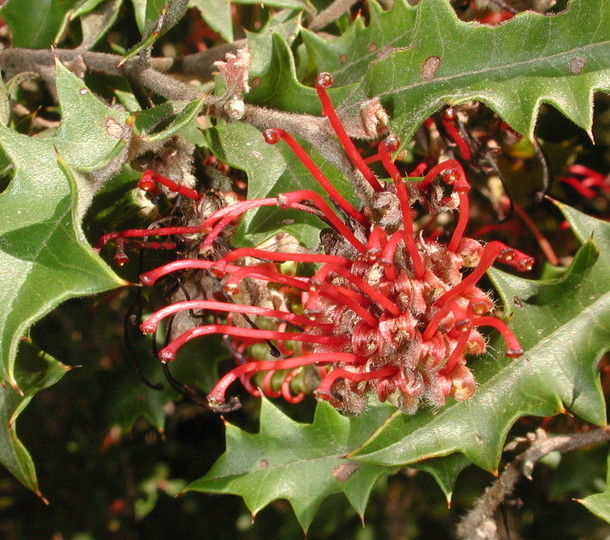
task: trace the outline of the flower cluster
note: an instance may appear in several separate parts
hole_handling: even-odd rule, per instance
[[[465,401],[475,392],[476,382],[467,364],[467,356],[483,354],[487,344],[479,328],[489,326],[500,332],[506,342],[506,356],[519,357],[523,352],[516,338],[504,321],[494,315],[494,302],[476,283],[496,260],[522,271],[531,269],[534,259],[495,240],[486,244],[464,236],[469,217],[469,184],[459,161],[452,159],[434,165],[421,180],[406,182],[391,156],[401,146],[398,137],[391,135],[378,144],[378,154],[364,160],[348,136],[325,90],[333,83],[330,74],[320,74],[316,86],[324,112],[355,168],[374,194],[358,208],[351,204],[333,185],[289,133],[271,128],[262,134],[269,144],[287,144],[323,189],[330,201],[313,190],[298,190],[267,198],[237,201],[219,209],[195,226],[125,231],[104,236],[99,243],[118,240],[117,248],[130,238],[157,235],[202,235],[197,257],[177,260],[141,275],[141,283],[149,287],[165,276],[205,271],[220,281],[225,296],[175,301],[154,313],[140,325],[143,333],[155,332],[163,319],[188,310],[204,310],[211,314],[208,324],[193,326],[173,339],[158,353],[162,362],[173,362],[183,344],[204,335],[221,334],[229,344],[237,365],[221,378],[206,399],[211,408],[223,411],[235,405],[227,396],[228,389],[238,378],[253,395],[263,393],[296,402],[314,387],[315,395],[348,414],[358,414],[366,408],[368,394],[375,392],[381,401],[391,401],[406,413],[414,413],[422,403],[440,407],[448,396]],[[219,256],[215,247],[218,238],[247,211],[265,206],[276,206],[315,214],[327,224],[317,253],[298,247],[287,252],[258,248],[235,248]],[[425,209],[433,217],[452,208],[458,210],[453,230],[446,243],[417,229],[416,205]],[[240,302],[254,283],[267,292],[253,302]],[[379,160],[392,182],[381,182],[368,165]],[[315,270],[306,276],[281,270],[288,261],[297,269],[313,265]],[[141,188],[153,190],[155,181],[171,185],[149,171]],[[199,195],[181,189],[179,193],[198,202]]]

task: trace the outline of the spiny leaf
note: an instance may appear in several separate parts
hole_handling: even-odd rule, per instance
[[[602,14],[610,11],[610,0],[601,0],[593,7],[586,0],[573,0],[565,12],[550,17],[527,11],[497,27],[459,21],[449,3],[444,0],[425,0],[415,8],[395,7],[405,0],[397,0],[391,13],[401,18],[405,25],[401,30],[385,31],[394,23],[392,17],[372,9],[371,24],[365,29],[358,18],[345,38],[325,42],[306,33],[305,38],[316,71],[330,70],[344,86],[333,90],[333,100],[345,115],[357,116],[360,101],[378,95],[392,118],[391,129],[405,139],[409,138],[425,119],[445,104],[477,100],[486,103],[516,130],[528,135],[532,135],[540,103],[550,103],[587,132],[591,130],[593,95],[595,90],[610,91],[610,19]],[[266,74],[253,74],[263,82],[246,97],[250,102],[299,113],[320,114],[314,91],[296,81],[294,61],[288,48],[278,37],[274,42],[270,68]],[[374,48],[376,59],[363,52]],[[350,84],[361,78],[361,83]]]
[[[56,60],[56,85],[62,120],[54,144],[70,163],[80,170],[96,170],[106,166],[118,148],[123,148],[127,143],[129,129],[126,123],[128,116],[126,112],[110,108],[101,102],[86,86],[84,82],[63,66],[60,62]]]
[[[311,63],[315,65],[318,72],[329,72],[333,74],[335,86],[347,85],[364,77],[371,63],[384,51],[389,52],[390,48],[408,47],[411,43],[417,9],[402,1],[395,1],[389,10],[383,11],[379,4],[374,0],[368,3],[370,15],[369,25],[366,27],[363,19],[359,14],[346,31],[335,39],[324,38],[317,34],[304,29],[301,33]]]
[[[107,411],[109,424],[117,425],[124,431],[130,431],[138,419],[143,418],[154,428],[160,432],[164,431],[166,418],[165,405],[180,398],[179,394],[167,383],[158,359],[154,358],[152,364],[142,365],[138,364],[147,380],[152,384],[156,385],[158,389],[153,389],[144,384],[131,365],[121,372],[114,371],[106,374],[108,390],[105,394],[102,409]],[[181,349],[179,361],[170,367],[171,376],[180,381],[187,381],[190,386],[200,388],[202,392],[209,392],[218,380],[218,361],[226,358],[227,352],[220,340],[206,340],[205,347],[206,353],[201,355],[201,343],[194,342]],[[135,357],[134,361],[138,362],[150,356],[150,342],[142,338],[139,343],[131,337]]]
[[[31,456],[18,438],[16,430],[16,421],[19,415],[35,395],[42,390],[58,382],[70,368],[39,351],[27,340],[20,349],[19,356],[19,377],[23,394],[19,393],[10,387],[0,388],[0,414],[2,421],[0,427],[0,462],[23,484],[41,497],[35,470]]]
[[[263,61],[259,52],[255,67],[249,71],[251,89],[245,96],[246,102],[268,107],[297,113],[320,114],[321,109],[315,95],[315,91],[301,84],[296,77],[296,69],[293,56],[287,43],[281,35],[274,33],[272,37],[271,55],[268,61]]]
[[[19,134],[5,127],[0,127],[0,144],[13,163],[14,175],[7,189],[0,196],[0,213],[6,218],[0,228],[0,305],[3,312],[0,321],[1,378],[13,385],[19,385],[14,373],[15,356],[19,341],[29,326],[66,299],[107,290],[124,284],[91,249],[83,234],[76,212],[78,195],[70,186],[67,178],[58,161],[57,148],[61,150],[63,167],[78,165],[85,167],[104,162],[104,152],[111,152],[118,142],[106,133],[101,115],[116,122],[115,111],[105,107],[95,98],[81,91],[84,87],[81,81],[76,88],[72,75],[58,67],[57,83],[64,116],[62,127],[55,138],[34,138]],[[80,135],[85,138],[90,146],[74,144]],[[62,99],[69,94],[76,101],[66,103]],[[79,186],[85,186],[87,180],[79,175]],[[73,95],[75,90],[80,99]]]
[[[491,343],[489,355],[473,364],[473,371],[479,384],[475,395],[466,402],[449,404],[437,412],[423,411],[412,417],[396,413],[353,456],[366,462],[389,465],[402,465],[434,457],[460,452],[475,464],[492,471],[496,468],[507,432],[516,420],[525,415],[548,416],[564,412],[566,408],[590,422],[600,425],[606,424],[605,404],[597,369],[597,361],[610,347],[610,224],[591,218],[572,209],[562,208],[563,213],[582,239],[593,234],[593,239],[582,246],[567,273],[559,280],[544,282],[529,281],[494,269],[490,275],[505,304],[515,305],[510,324],[526,352],[521,358],[510,360],[502,356],[504,345],[497,339]]]
[[[450,455],[436,458],[432,458],[418,463],[412,464],[411,467],[428,473],[433,477],[445,495],[448,505],[450,505],[456,480],[461,471],[470,464],[467,458],[463,454],[455,453]]]
[[[565,12],[552,16],[528,12],[520,14],[504,24],[494,28],[459,21],[450,5],[443,0],[428,0],[419,4],[412,43],[409,48],[396,50],[371,64],[363,85],[365,94],[379,96],[392,112],[394,128],[402,134],[412,134],[423,120],[446,102],[483,101],[519,132],[532,136],[539,107],[542,102],[550,103],[578,125],[589,132],[592,124],[593,94],[595,90],[610,91],[610,19],[606,15],[610,9],[610,0],[601,0],[594,5],[584,0],[573,0]]]
[[[275,499],[287,499],[292,506],[299,522],[306,531],[321,502],[330,494],[342,492],[361,516],[364,512],[373,484],[392,469],[366,464],[359,464],[343,457],[370,435],[372,431],[392,409],[388,407],[376,407],[357,418],[347,419],[326,403],[319,403],[312,424],[300,424],[290,419],[267,400],[263,400],[259,434],[250,434],[230,424],[226,428],[227,450],[205,476],[189,485],[187,489],[212,493],[231,493],[241,495],[254,515]]]
[[[130,431],[137,420],[143,418],[154,428],[162,433],[165,426],[165,413],[163,409],[164,405],[173,398],[177,397],[174,392],[165,392],[153,389],[145,385],[139,377],[132,370],[124,375],[117,381],[117,373],[114,372],[108,382],[109,391],[107,396],[109,404],[106,409],[108,416],[109,423],[117,425],[125,432]],[[153,381],[163,380],[160,369],[155,371]]]

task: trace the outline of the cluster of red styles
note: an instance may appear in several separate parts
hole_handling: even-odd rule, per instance
[[[220,333],[228,344],[237,365],[221,377],[207,397],[208,407],[222,412],[238,406],[236,398],[227,399],[227,390],[238,379],[251,394],[282,398],[296,404],[309,392],[347,414],[358,414],[366,409],[368,396],[374,392],[381,402],[389,401],[410,415],[423,405],[439,407],[450,397],[464,401],[475,393],[476,382],[467,364],[467,356],[484,354],[487,340],[479,329],[487,326],[499,331],[506,343],[506,356],[517,357],[524,353],[516,337],[506,324],[494,314],[494,300],[476,284],[496,260],[522,271],[531,269],[534,259],[497,241],[485,243],[463,236],[469,220],[469,183],[459,162],[453,158],[433,166],[420,181],[405,181],[391,155],[400,148],[400,140],[392,134],[379,143],[376,155],[365,159],[360,155],[339,119],[326,92],[333,78],[327,73],[319,75],[316,86],[323,110],[349,158],[375,192],[371,203],[358,208],[341,195],[291,135],[280,129],[268,129],[262,134],[268,144],[287,144],[327,194],[327,198],[311,190],[298,190],[267,198],[235,201],[215,211],[196,226],[134,229],[106,234],[97,246],[116,241],[116,262],[126,262],[125,244],[148,248],[171,248],[175,242],[148,242],[148,237],[195,235],[201,240],[195,257],[171,262],[139,276],[144,286],[152,286],[162,278],[204,271],[222,283],[223,297],[175,301],[149,316],[140,326],[143,333],[154,333],[162,320],[187,310],[206,310],[211,323],[192,327],[171,340],[157,353],[162,362],[172,362],[185,343],[202,336]],[[250,210],[266,205],[312,213],[327,223],[333,241],[322,242],[317,252],[299,247],[288,253],[255,248],[232,248],[217,255],[214,241]],[[447,243],[439,242],[439,235],[426,236],[415,227],[421,216],[414,216],[413,204],[424,200],[427,192],[439,185],[452,192],[434,205],[422,205],[432,217],[453,208],[457,213]],[[158,184],[200,204],[207,198],[148,169],[141,178],[140,189],[158,190]],[[252,281],[275,293],[259,303],[238,303],[241,290]],[[381,183],[368,165],[379,160],[392,181]],[[295,272],[286,272],[284,263],[290,263]],[[309,275],[298,275],[313,267]]]

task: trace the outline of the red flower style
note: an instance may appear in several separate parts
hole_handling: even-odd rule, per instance
[[[140,325],[143,333],[155,332],[161,320],[187,310],[208,310],[215,323],[192,327],[173,339],[158,353],[162,362],[173,362],[184,343],[201,336],[215,334],[226,336],[237,365],[220,379],[206,398],[210,407],[221,411],[230,409],[236,402],[226,398],[228,388],[238,379],[254,395],[280,396],[297,403],[312,386],[317,396],[350,415],[364,411],[368,394],[375,392],[381,401],[392,401],[405,413],[413,413],[423,404],[442,406],[448,396],[464,401],[474,394],[476,383],[465,357],[484,353],[487,343],[479,328],[487,326],[498,330],[506,341],[506,356],[519,357],[523,352],[517,338],[503,321],[491,313],[495,302],[476,284],[497,259],[521,271],[530,270],[534,259],[495,240],[486,244],[464,236],[468,221],[470,187],[461,164],[452,158],[431,168],[421,181],[406,183],[391,156],[401,143],[393,134],[379,144],[377,156],[364,160],[345,131],[326,92],[332,81],[330,74],[320,74],[316,86],[324,112],[351,161],[371,187],[374,195],[358,209],[342,196],[289,133],[271,128],[262,134],[269,144],[287,144],[324,190],[331,202],[312,190],[298,190],[273,197],[235,202],[214,212],[197,226],[113,233],[101,238],[99,245],[116,239],[119,247],[131,237],[204,234],[197,258],[179,259],[141,275],[141,283],[150,287],[163,277],[189,271],[206,271],[220,280],[226,293],[241,294],[254,282],[272,294],[252,305],[220,299],[199,299],[174,302],[153,314]],[[253,248],[237,248],[216,259],[215,240],[248,210],[265,206],[296,209],[316,215],[328,225],[317,254],[303,248],[285,252]],[[458,207],[457,219],[447,244],[417,233],[412,207],[417,201],[433,215]],[[288,275],[279,265],[286,262],[315,264],[314,275]],[[393,182],[381,183],[368,164],[379,160]],[[439,175],[443,185],[449,186],[454,195],[440,200],[436,179]],[[180,192],[195,200],[196,193]],[[145,178],[160,181],[148,172]]]
[[[577,164],[573,164],[566,169],[570,176],[559,177],[558,180],[571,186],[576,191],[583,196],[590,199],[594,198],[600,194],[610,194],[610,178],[585,166]]]

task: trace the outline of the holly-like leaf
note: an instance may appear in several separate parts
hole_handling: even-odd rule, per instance
[[[417,9],[400,0],[394,2],[391,8],[385,11],[373,0],[368,3],[370,16],[369,23],[367,27],[364,20],[359,14],[346,31],[335,39],[326,39],[318,34],[304,29],[301,33],[311,63],[316,66],[317,72],[331,72],[336,86],[347,85],[364,77],[370,65],[382,52],[401,47],[408,47],[411,43]]]
[[[246,32],[250,50],[252,54],[252,60],[249,69],[249,73],[254,75],[251,81],[255,86],[259,84],[261,80],[256,80],[255,74],[263,74],[268,71],[271,60],[273,35],[278,34],[288,43],[292,43],[301,30],[301,14],[293,15],[294,12],[282,11],[271,16],[261,31],[255,32]]]
[[[21,383],[22,394],[9,387],[0,388],[0,416],[2,420],[0,427],[0,462],[23,484],[41,497],[34,466],[31,456],[18,438],[16,428],[16,421],[19,415],[38,392],[58,382],[70,368],[38,350],[27,340],[20,349],[19,356],[19,379]]]
[[[129,115],[125,112],[110,108],[93,95],[83,82],[60,63],[56,61],[56,81],[58,98],[61,110],[62,120],[53,144],[71,165],[82,171],[94,171],[107,165],[111,159],[127,145],[130,132],[126,122]],[[86,186],[80,186],[81,190],[86,190]]]
[[[248,199],[277,196],[279,193],[301,189],[310,189],[325,194],[311,175],[285,143],[281,142],[274,146],[267,145],[258,129],[243,123],[222,124],[207,132],[208,141],[210,148],[220,160],[245,171],[248,175]],[[297,210],[288,210],[277,207],[267,207],[247,213],[242,220],[234,242],[241,244],[256,245],[279,232],[286,232],[291,234],[306,246],[313,247],[317,245],[319,240],[319,231],[326,226],[323,222]],[[353,204],[357,204],[354,191],[348,182],[331,163],[313,155],[315,161],[337,189]]]
[[[162,433],[165,426],[165,412],[163,408],[166,403],[177,396],[172,392],[169,397],[167,392],[146,386],[133,370],[121,375],[119,382],[116,371],[109,377],[108,384],[109,390],[106,398],[108,402],[107,411],[109,423],[119,426],[125,432],[130,431],[137,420],[143,418],[154,428]],[[163,379],[160,369],[155,371],[153,381],[159,381]]]
[[[120,141],[107,126],[121,126],[121,114],[101,104],[75,76],[58,66],[57,84],[63,115],[63,124],[54,138],[32,138],[0,125],[0,145],[12,162],[14,174],[9,186],[0,196],[0,212],[5,218],[0,226],[0,346],[2,357],[0,377],[15,387],[20,386],[14,371],[15,356],[19,342],[29,326],[63,301],[73,297],[105,291],[125,284],[91,249],[81,229],[77,199],[88,196],[85,191],[91,188],[88,177],[75,171],[76,166],[90,169],[107,164],[106,156],[113,153]],[[79,194],[75,185],[69,185],[70,178],[78,183]]]
[[[461,471],[470,464],[467,458],[463,454],[455,453],[450,455],[441,457],[428,459],[418,463],[412,464],[411,467],[428,473],[433,477],[445,495],[448,505],[450,505],[456,480]]]
[[[428,0],[413,8],[395,6],[392,11],[404,24],[399,30],[385,31],[395,23],[391,16],[379,13],[378,7],[372,9],[371,25],[365,29],[359,19],[345,37],[325,43],[306,33],[310,61],[316,71],[330,70],[344,86],[331,93],[334,102],[345,115],[357,116],[359,102],[378,95],[392,118],[392,130],[407,140],[425,119],[445,104],[476,100],[486,103],[517,131],[532,135],[540,103],[548,102],[585,130],[591,130],[594,90],[610,92],[610,18],[603,15],[610,10],[610,0],[601,0],[593,7],[586,0],[573,0],[565,12],[549,16],[527,11],[497,27],[462,22],[458,19],[449,3],[444,0]],[[314,92],[296,81],[294,62],[288,48],[276,40],[269,71],[265,75],[253,74],[263,82],[246,97],[250,102],[294,112],[320,114]],[[349,85],[362,76],[362,82]]]
[[[253,515],[276,499],[288,499],[303,529],[307,530],[321,502],[332,493],[344,493],[353,507],[362,516],[374,483],[382,476],[391,472],[389,468],[355,462],[344,457],[365,440],[392,409],[386,406],[376,407],[356,418],[346,418],[325,402],[318,403],[313,424],[300,424],[290,419],[267,400],[263,400],[259,434],[250,434],[230,424],[226,426],[227,450],[205,476],[189,485],[187,490],[211,493],[229,493],[241,495]]]
[[[108,424],[117,425],[124,431],[130,431],[138,419],[144,418],[149,424],[160,432],[164,431],[166,416],[165,405],[182,397],[167,382],[157,357],[151,358],[152,362],[140,362],[151,355],[151,345],[147,339],[140,339],[137,347],[133,337],[130,339],[134,348],[134,359],[148,382],[157,388],[152,388],[144,383],[131,364],[119,374],[115,371],[107,374],[107,391],[104,397],[104,404],[99,407],[107,412]],[[199,388],[203,396],[211,390],[218,380],[218,360],[226,359],[227,351],[219,340],[206,340],[206,355],[201,354],[201,343],[196,341],[181,349],[179,360],[170,366],[164,366],[177,381],[185,381],[192,388]]]
[[[449,4],[442,0],[430,0],[419,4],[411,48],[395,51],[372,64],[363,86],[367,94],[380,96],[383,102],[390,102],[394,126],[402,133],[412,133],[423,120],[447,101],[461,102],[471,100],[483,101],[519,132],[532,136],[539,105],[543,102],[550,103],[583,129],[590,131],[593,111],[593,91],[598,90],[610,91],[610,19],[603,15],[610,10],[610,1],[602,0],[594,6],[583,0],[573,1],[565,12],[552,16],[526,12],[495,28],[460,22]]]
[[[497,338],[492,342],[487,356],[473,363],[473,369],[478,385],[475,395],[467,401],[450,403],[438,411],[423,411],[411,417],[396,412],[353,456],[366,462],[389,465],[403,465],[460,451],[475,464],[494,472],[508,431],[518,418],[526,415],[549,416],[569,411],[597,425],[606,425],[605,404],[596,363],[610,347],[610,225],[563,206],[562,210],[580,239],[593,238],[582,246],[566,274],[555,281],[539,282],[527,280],[495,270],[489,273],[505,304],[513,310],[510,324],[525,350],[523,357],[511,360],[503,356],[504,345]]]
[[[259,52],[255,57],[254,67],[249,70],[251,90],[245,95],[245,100],[250,103],[295,113],[302,113],[320,115],[321,109],[314,90],[303,85],[296,79],[296,69],[293,56],[288,44],[282,36],[274,33],[271,40],[271,49],[269,59],[267,51]],[[333,95],[337,94],[335,89]]]

